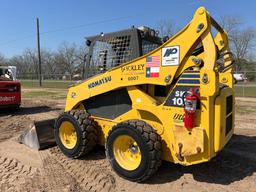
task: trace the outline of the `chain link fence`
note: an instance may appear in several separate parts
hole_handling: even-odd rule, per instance
[[[235,74],[234,76],[236,80],[235,88],[235,92],[236,96],[241,97],[256,97],[256,71],[242,71],[240,72],[235,72]]]
[[[42,74],[42,87],[45,88],[53,88],[66,89],[70,86],[76,82],[82,80],[81,75],[76,75],[78,74],[73,75],[67,74]],[[27,74],[18,75],[17,77],[21,82],[23,87],[26,88],[39,88],[39,79],[38,74],[32,73],[25,73]]]

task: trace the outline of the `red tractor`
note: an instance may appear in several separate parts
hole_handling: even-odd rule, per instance
[[[16,67],[12,66],[0,66],[0,108],[19,108],[19,107],[21,103],[21,86],[20,82],[16,80]]]

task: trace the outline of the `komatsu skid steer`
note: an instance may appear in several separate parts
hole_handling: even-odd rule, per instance
[[[118,175],[133,181],[141,182],[153,175],[159,167],[162,160],[180,164],[185,166],[205,162],[216,156],[229,140],[234,132],[234,95],[232,71],[233,59],[229,49],[227,34],[208,13],[205,8],[200,7],[189,24],[177,34],[162,44],[154,31],[146,27],[132,30],[133,35],[127,31],[96,36],[87,39],[87,44],[90,50],[87,56],[86,75],[86,80],[68,89],[65,111],[58,117],[55,123],[54,132],[56,143],[65,155],[72,158],[78,158],[88,153],[97,144],[104,145],[106,149],[106,155],[113,169]],[[136,46],[136,42],[141,42],[140,46]]]

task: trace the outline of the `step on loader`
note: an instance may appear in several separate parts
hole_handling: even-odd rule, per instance
[[[218,154],[230,139],[234,131],[234,95],[232,71],[233,58],[229,49],[227,34],[202,6],[195,13],[190,23],[174,36],[162,43],[157,36],[157,32],[148,28],[144,27],[91,37],[86,40],[90,50],[87,56],[86,75],[86,80],[70,88],[67,95],[65,111],[55,120],[54,132],[56,143],[63,153],[70,158],[79,158],[92,150],[97,143],[106,147],[106,155],[114,171],[119,175],[131,181],[141,182],[152,176],[157,170],[163,160],[186,166],[206,162]]]

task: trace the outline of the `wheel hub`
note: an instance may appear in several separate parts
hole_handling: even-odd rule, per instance
[[[139,149],[138,150],[138,146],[136,146],[132,144],[131,144],[129,148],[130,152],[133,154],[137,154]]]
[[[142,157],[140,149],[137,143],[131,136],[125,135],[119,135],[115,140],[113,144],[113,151],[115,159],[120,166],[125,169],[130,171],[134,170],[138,168],[141,162]]]
[[[63,121],[61,124],[59,131],[59,136],[62,143],[67,149],[73,149],[75,146],[77,142],[77,138],[76,131],[72,123],[68,121]]]

